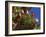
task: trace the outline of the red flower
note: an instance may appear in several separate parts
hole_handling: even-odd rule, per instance
[[[34,18],[35,15],[33,11],[32,15]]]

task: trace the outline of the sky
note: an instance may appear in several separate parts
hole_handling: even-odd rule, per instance
[[[34,17],[38,19],[40,19],[40,8],[38,7],[31,7],[33,8],[29,10],[29,14],[31,14],[32,12],[36,15]]]

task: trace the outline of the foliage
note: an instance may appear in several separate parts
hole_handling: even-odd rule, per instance
[[[34,20],[31,15],[25,14],[27,15],[23,15],[21,19],[20,23],[26,25],[31,25]]]

